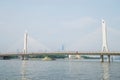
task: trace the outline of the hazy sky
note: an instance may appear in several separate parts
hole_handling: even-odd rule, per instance
[[[0,52],[12,51],[16,51],[18,50],[22,51],[23,45],[23,40],[25,29],[28,32],[30,41],[29,40],[29,45],[31,45],[31,51],[40,51],[41,49],[60,50],[62,45],[64,45],[66,50],[75,51],[73,50],[84,51],[101,51],[102,42],[101,25],[101,19],[105,20],[107,24],[108,46],[109,50],[114,51],[120,51],[120,0],[0,0]]]

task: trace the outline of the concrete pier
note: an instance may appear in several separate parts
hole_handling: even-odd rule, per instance
[[[104,57],[105,56],[101,55],[100,54],[101,62],[104,62]]]
[[[104,62],[104,55],[100,55],[101,62]],[[110,62],[111,60],[110,55],[107,55],[107,61]]]
[[[19,59],[24,60],[28,60],[28,56],[23,55],[19,57],[21,58]]]
[[[108,62],[112,61],[109,59],[111,59],[109,54],[108,57]]]

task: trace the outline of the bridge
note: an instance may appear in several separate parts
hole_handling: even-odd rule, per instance
[[[67,52],[62,52],[58,51],[60,52],[41,52],[33,53],[29,53],[25,54],[21,52],[22,53],[4,53],[0,54],[0,57],[5,56],[23,56],[36,55],[45,55],[43,54],[50,55],[58,54],[71,55],[101,55],[99,56],[103,55],[107,55],[105,56],[109,55],[114,56],[112,55],[117,56],[119,56],[120,54],[120,52],[77,52],[79,51],[73,52],[75,51]]]
[[[120,56],[120,52],[80,52],[76,51],[78,52],[70,51],[72,52],[44,52],[30,53],[25,54],[23,53],[4,53],[0,54],[0,57],[13,56],[22,56],[24,58],[26,56],[37,55],[35,56],[40,55],[46,55],[44,54],[49,55],[61,54],[66,55],[96,55],[100,56],[101,60],[101,62],[104,62],[104,57],[102,56],[108,56],[108,62],[112,61],[109,59],[111,59],[110,56]]]
[[[5,58],[3,57],[10,56],[21,56],[23,60],[27,57],[25,56],[36,55],[41,55],[45,54],[49,55],[56,54],[60,54],[69,55],[69,59],[70,58],[74,55],[74,56],[87,55],[99,55],[101,59],[101,62],[104,62],[104,57],[105,55],[108,56],[108,61],[109,63],[111,59],[110,56],[120,56],[120,52],[110,52],[107,45],[107,35],[105,34],[107,34],[105,21],[103,19],[102,22],[102,40],[103,42],[102,47],[102,51],[98,52],[85,52],[71,51],[66,51],[62,52],[64,51],[60,52],[42,52],[34,53],[36,52],[30,53],[28,53],[27,50],[27,46],[28,42],[27,44],[27,38],[28,34],[26,33],[25,32],[24,39],[24,48],[23,52],[19,53],[4,53],[0,54],[0,57]]]

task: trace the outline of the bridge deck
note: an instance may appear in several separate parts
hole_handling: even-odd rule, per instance
[[[16,56],[29,55],[38,55],[49,54],[47,55],[59,54],[72,55],[116,55],[116,56],[120,55],[120,52],[40,52],[36,53],[26,53],[28,54],[20,53],[4,53],[0,54],[0,56]]]

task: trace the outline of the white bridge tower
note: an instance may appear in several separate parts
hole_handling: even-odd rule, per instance
[[[108,51],[107,39],[107,35],[106,24],[104,20],[102,20],[102,52],[108,52],[109,50]],[[104,62],[104,57],[101,53],[101,62]],[[110,61],[110,55],[108,53],[108,58],[107,59],[109,63]]]
[[[27,32],[25,32],[24,37],[24,54],[27,54],[27,39],[28,35]]]
[[[28,58],[29,57],[24,55],[27,54],[27,40],[28,36],[27,32],[25,32],[24,37],[24,45],[23,54],[25,54],[21,56],[22,61],[23,60],[27,60]]]
[[[104,20],[102,20],[102,51],[104,52],[108,52],[107,37],[106,24]]]

